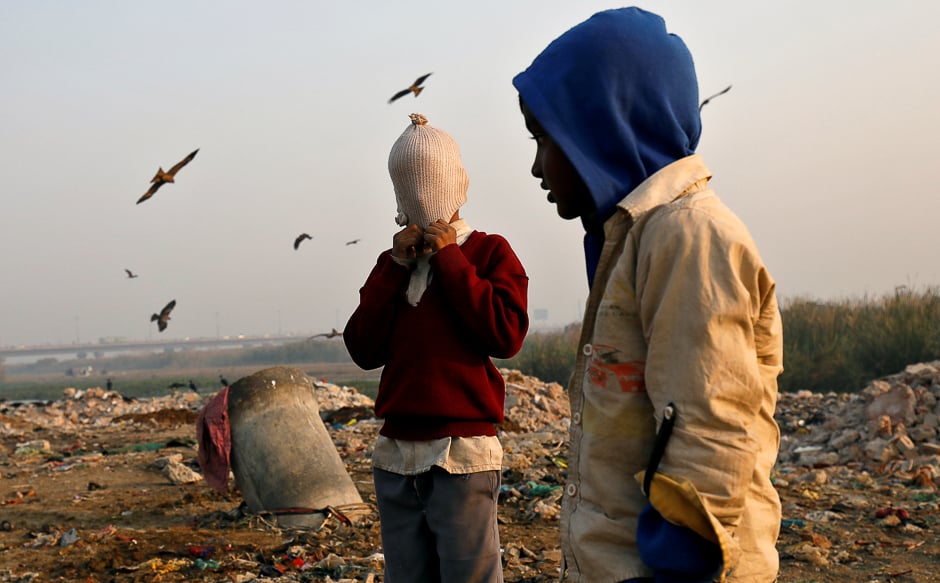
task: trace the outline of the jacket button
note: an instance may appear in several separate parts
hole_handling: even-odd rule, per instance
[[[579,412],[574,412],[572,415],[571,420],[573,424],[578,425],[581,423],[581,413]]]
[[[593,349],[592,345],[588,343],[589,344],[585,344],[582,348],[582,352],[585,356],[589,356],[593,353]]]
[[[573,483],[569,483],[566,487],[565,491],[568,496],[575,496],[577,492],[577,485]]]

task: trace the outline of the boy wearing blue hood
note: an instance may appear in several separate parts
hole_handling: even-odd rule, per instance
[[[571,411],[569,470],[561,521],[564,567],[569,580],[590,583],[643,582],[666,583],[724,581],[758,583],[775,581],[778,569],[777,541],[781,504],[769,478],[779,448],[779,431],[773,417],[782,358],[782,326],[772,280],[746,227],[707,186],[712,175],[695,151],[701,131],[696,74],[692,58],[682,39],[667,32],[662,18],[637,8],[602,11],[555,39],[514,81],[527,127],[538,145],[532,172],[563,219],[580,218],[585,228],[584,245],[590,290],[581,331],[579,354],[569,388]]]

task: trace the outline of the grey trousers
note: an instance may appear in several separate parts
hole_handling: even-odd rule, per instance
[[[497,520],[497,507],[500,479],[498,471],[487,471],[468,474],[450,474],[436,466],[429,471],[415,476],[400,475],[377,469],[373,471],[385,561],[385,583],[502,583],[503,579]]]

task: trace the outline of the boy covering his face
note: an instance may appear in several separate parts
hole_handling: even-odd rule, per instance
[[[389,583],[424,582],[503,582],[496,516],[502,456],[495,425],[503,421],[505,382],[490,357],[509,358],[519,351],[527,330],[527,274],[506,240],[501,236],[473,230],[457,211],[465,203],[468,181],[455,140],[445,132],[429,125],[423,116],[412,114],[412,121],[392,147],[388,165],[398,204],[397,223],[404,228],[393,236],[392,248],[382,253],[360,292],[360,303],[346,325],[343,337],[353,361],[367,370],[384,366],[374,409],[384,421],[373,455],[374,480],[386,563],[385,581]]]

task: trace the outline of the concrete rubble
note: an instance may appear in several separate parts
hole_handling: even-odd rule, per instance
[[[912,486],[935,490],[940,476],[940,445],[937,440],[940,427],[940,361],[910,365],[903,372],[873,381],[859,392],[851,394],[818,394],[803,392],[781,395],[777,416],[783,435],[779,459],[779,465],[818,468],[832,466],[849,466],[877,475],[891,474]]]

